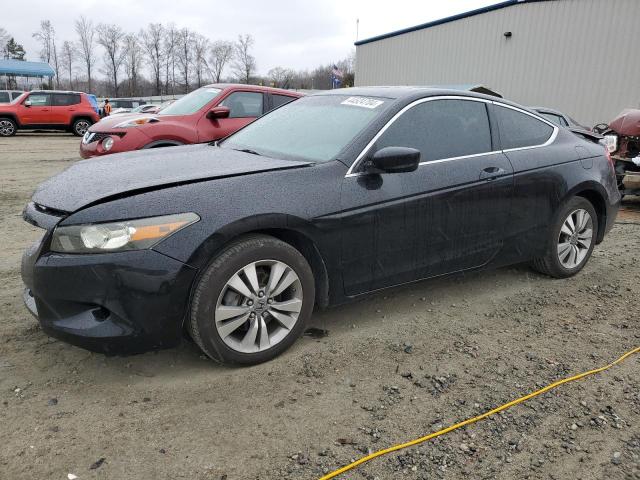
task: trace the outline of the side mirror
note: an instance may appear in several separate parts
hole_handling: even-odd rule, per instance
[[[405,147],[386,147],[375,152],[371,159],[365,163],[366,171],[372,173],[399,173],[415,171],[419,166],[421,154],[419,150]]]
[[[230,114],[230,110],[228,107],[222,106],[212,107],[207,113],[206,116],[210,119],[217,119],[228,118]]]
[[[24,101],[23,104],[26,107],[31,107],[32,104],[30,100],[29,101],[28,99]]]

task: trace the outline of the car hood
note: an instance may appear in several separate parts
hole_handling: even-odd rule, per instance
[[[91,126],[90,131],[93,132],[100,132],[114,129],[119,124],[127,120],[131,120],[137,118],[159,118],[154,114],[149,113],[115,112],[108,116],[103,118],[98,122]],[[123,134],[128,129],[122,129]],[[140,126],[138,127],[130,127],[133,128],[141,128]]]
[[[61,173],[49,179],[37,187],[32,199],[34,203],[48,208],[66,212],[72,212],[92,204],[98,203],[107,199],[144,191],[170,186],[225,177],[253,174],[261,172],[305,167],[312,164],[308,162],[281,160],[203,144],[121,153],[80,161]]]
[[[622,135],[631,136],[636,136],[640,135],[640,110],[636,109],[626,109],[621,112],[614,120],[610,122],[609,127],[617,133]]]

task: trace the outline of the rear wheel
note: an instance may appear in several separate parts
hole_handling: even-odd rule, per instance
[[[575,275],[585,266],[593,251],[598,230],[598,219],[593,205],[586,199],[582,197],[574,197],[563,206],[558,213],[554,226],[551,231],[550,237],[547,241],[547,249],[546,256],[533,260],[533,267],[540,272],[556,278],[565,278]]]
[[[89,120],[83,118],[75,120],[72,126],[72,133],[77,136],[83,136],[93,123]]]
[[[17,126],[15,121],[10,118],[0,118],[0,136],[7,137],[15,135],[17,130]]]
[[[246,237],[235,242],[215,257],[198,282],[191,305],[189,329],[194,340],[207,355],[213,359],[224,363],[255,364],[270,360],[284,351],[304,332],[314,306],[315,288],[312,270],[303,255],[291,245],[269,236],[257,235]]]

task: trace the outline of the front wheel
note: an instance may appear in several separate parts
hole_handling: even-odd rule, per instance
[[[304,331],[313,310],[315,295],[314,277],[311,268],[302,254],[292,246],[275,238],[263,235],[252,235],[234,242],[214,258],[199,280],[192,300],[189,327],[192,338],[209,357],[220,362],[249,365],[263,362],[272,359],[288,348]]]
[[[78,119],[73,122],[72,128],[72,133],[77,136],[83,136],[85,134],[92,124],[91,120],[85,119]]]
[[[542,273],[557,278],[565,278],[575,275],[585,266],[593,251],[598,230],[598,219],[593,205],[586,199],[582,197],[573,197],[559,211],[547,242],[547,250],[545,256],[535,259],[532,264],[535,269]]]
[[[0,118],[0,136],[7,137],[15,135],[17,130],[17,126],[14,120],[10,118]]]

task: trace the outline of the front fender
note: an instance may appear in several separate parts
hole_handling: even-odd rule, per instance
[[[251,216],[237,220],[223,226],[212,234],[207,236],[186,260],[186,263],[196,268],[202,268],[208,264],[211,259],[229,243],[240,236],[251,233],[260,232],[268,233],[270,230],[289,231],[302,235],[314,243],[319,250],[320,255],[324,258],[324,249],[322,243],[318,241],[322,235],[321,229],[309,221],[292,215],[271,213]],[[170,245],[172,237],[158,246],[159,250],[167,249],[172,250],[174,246]],[[192,230],[189,234],[194,235]]]

